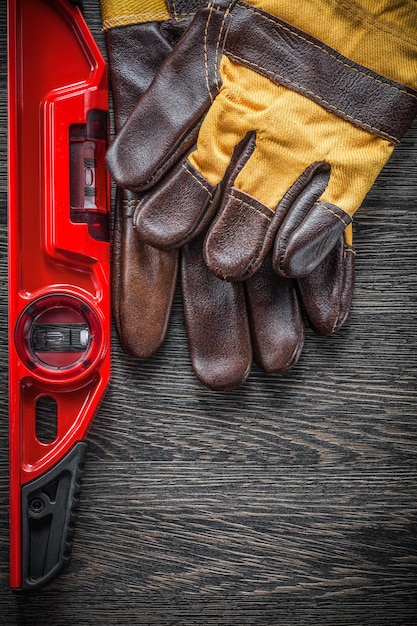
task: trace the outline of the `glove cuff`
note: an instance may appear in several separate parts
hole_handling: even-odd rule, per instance
[[[171,17],[164,0],[101,0],[102,21],[103,29],[107,30],[114,27],[154,21],[162,21],[169,20]]]
[[[177,23],[189,21],[201,5],[203,0],[101,0],[102,23],[104,31],[115,27],[153,22],[163,22],[171,20]]]
[[[394,0],[386,0],[378,2],[374,0],[309,0],[298,2],[291,0],[246,0],[248,4],[285,21],[326,44],[351,60],[372,70],[388,78],[413,88],[417,87],[416,57],[417,51],[417,3],[413,0],[405,0],[401,2]]]

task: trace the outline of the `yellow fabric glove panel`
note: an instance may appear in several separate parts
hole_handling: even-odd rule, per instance
[[[172,58],[168,60],[109,151],[108,163],[114,177],[132,188],[153,190],[136,209],[134,219],[138,236],[154,246],[179,247],[207,228],[204,250],[206,264],[217,276],[229,280],[244,280],[255,273],[273,249],[273,263],[277,273],[297,278],[308,275],[324,260],[342,236],[344,228],[350,228],[346,239],[351,240],[351,219],[417,112],[417,3],[413,0],[387,0],[376,3],[371,0],[311,0],[295,3],[291,0],[214,0],[199,12]]]
[[[311,100],[284,87],[278,86],[267,78],[224,57],[220,65],[222,85],[219,93],[205,118],[198,137],[197,150],[190,155],[189,161],[196,170],[215,187],[223,180],[236,146],[250,132],[256,129],[256,146],[251,156],[237,176],[234,183],[236,187],[274,211],[284,194],[312,162],[324,161],[331,164],[331,177],[321,200],[337,205],[351,216],[355,212],[393,150],[394,145],[386,140],[353,125],[328,111]]]

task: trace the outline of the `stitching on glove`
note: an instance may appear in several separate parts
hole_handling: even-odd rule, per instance
[[[408,90],[400,88],[388,81],[383,80],[383,76],[381,79],[371,76],[367,73],[358,69],[350,64],[343,61],[335,55],[333,55],[326,49],[312,42],[290,28],[283,25],[279,24],[280,27],[301,40],[318,49],[337,61],[337,62],[358,73],[361,74],[367,78],[379,83],[386,85],[389,87],[407,95],[408,96],[417,100],[417,95],[409,92]],[[244,9],[257,14],[262,18],[276,25],[277,21],[272,18],[270,18],[254,8],[245,6]]]
[[[334,211],[328,206],[322,202],[318,201],[314,204],[323,209],[324,209],[331,214],[341,221],[344,226],[346,227],[352,222],[346,222],[338,213]]]
[[[216,85],[219,92],[220,88],[221,82],[221,77],[219,68],[220,64],[220,57],[221,37],[223,33],[225,25],[226,19],[230,12],[230,4],[224,14],[221,26],[216,43],[215,52],[215,62],[216,81]]]
[[[206,185],[188,168],[186,164],[182,163],[182,168],[206,191],[210,198],[211,203],[213,198],[213,194],[210,190],[207,185]]]
[[[138,201],[133,199],[124,199],[122,203],[124,209],[126,209],[126,213],[125,217],[130,218],[128,217],[132,217],[138,203]]]
[[[356,250],[351,246],[345,246],[344,251],[344,256],[346,259],[347,253],[352,253],[355,257],[356,255]]]
[[[230,193],[229,191],[228,197],[232,200],[237,200],[243,205],[249,208],[264,218],[269,222],[271,223],[274,212],[270,209],[267,207],[264,208],[271,212],[271,215],[268,215],[259,209],[258,209],[248,202],[239,197],[238,198],[234,192],[233,194],[233,189]]]
[[[180,14],[177,10],[177,8],[175,0],[170,0],[172,1],[173,15],[173,19],[177,22],[184,21],[192,17],[192,14],[184,12]]]
[[[406,41],[415,46],[416,40],[406,34],[398,28],[393,25],[385,24],[377,20],[371,15],[364,10],[357,6],[354,7],[350,5],[342,0],[339,0],[339,4],[354,17],[366,22],[370,26],[374,29],[382,31],[395,37],[402,42]]]
[[[303,93],[312,96],[317,100],[323,103],[328,108],[339,114],[343,117],[354,122],[362,127],[366,127],[369,131],[373,131],[382,135],[393,143],[399,143],[399,139],[392,135],[359,119],[356,118],[324,99],[314,92],[305,88],[300,84],[290,80],[283,76],[266,68],[227,51],[227,56],[247,66],[251,66],[263,71],[264,73],[273,77],[280,82],[292,86]]]
[[[230,6],[225,10],[218,34],[215,47],[214,70],[214,80],[217,90],[220,91],[221,79],[219,68],[220,53],[219,52],[221,45],[221,39],[223,35],[226,20],[230,12]],[[208,49],[208,35],[209,23],[214,10],[215,10],[214,1],[210,3],[210,11],[206,21],[204,36],[204,54],[205,76],[207,90],[210,98],[211,103],[213,103],[214,99],[211,93],[210,87],[209,74]]]
[[[205,29],[204,34],[204,56],[205,74],[205,78],[207,90],[209,94],[210,100],[213,104],[213,98],[210,90],[209,79],[208,55],[208,41],[207,43],[208,35],[208,29],[210,20],[213,10],[213,2],[210,6],[210,11],[206,21]]]

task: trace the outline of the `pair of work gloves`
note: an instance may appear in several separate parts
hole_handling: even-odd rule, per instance
[[[303,310],[315,332],[327,335],[337,331],[346,320],[352,300],[354,277],[352,217],[417,112],[417,0],[246,0],[220,0],[203,3],[197,0],[101,0],[115,112],[116,137],[107,154],[107,166],[118,187],[113,247],[113,310],[119,337],[125,350],[143,359],[151,356],[165,338],[179,266],[191,361],[199,381],[213,389],[237,388],[247,377],[253,359],[267,372],[285,371],[296,364],[304,343]]]

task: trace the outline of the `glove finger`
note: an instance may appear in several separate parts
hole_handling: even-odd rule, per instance
[[[268,373],[273,373],[285,371],[295,366],[301,353],[304,343],[304,325],[294,281],[280,277],[273,270],[269,256],[257,273],[244,283],[246,290],[252,341],[255,362]]]
[[[221,185],[211,184],[187,159],[172,169],[162,182],[149,192],[144,193],[136,208],[133,219],[138,236],[149,244],[161,248],[176,248],[181,247],[201,233],[211,220],[217,209],[223,189],[231,186],[234,179],[254,150],[254,135],[249,133],[236,145],[233,140],[227,147],[223,146],[227,156],[223,158],[223,165],[217,173],[218,181],[224,179],[225,183]],[[205,161],[216,159],[214,153],[209,159],[205,148]],[[198,154],[196,149],[191,156]],[[238,140],[236,134],[233,139]]]
[[[130,207],[136,203],[131,192],[124,191],[124,207],[121,228],[121,234],[116,236],[114,243],[113,260],[113,275],[112,282],[115,289],[113,296],[113,309],[115,313],[115,320],[121,343],[126,352],[143,359],[148,358],[159,348],[166,336],[176,284],[178,264],[178,251],[160,251],[139,241],[133,228]]]
[[[289,222],[290,226],[283,232],[293,231],[295,215],[300,220],[323,192],[326,187],[329,176],[329,164],[317,162],[313,164],[302,173],[280,201],[275,212],[248,194],[228,184],[223,195],[224,199],[216,217],[208,231],[204,247],[204,256],[207,266],[217,275],[227,280],[245,280],[257,272],[274,244],[276,233],[282,230],[281,224]],[[275,246],[273,261],[274,269],[279,273],[286,276],[279,267],[282,237]]]
[[[202,256],[202,236],[185,246],[182,250],[181,275],[184,311],[192,366],[197,377],[204,385],[213,390],[230,390],[238,387],[247,379],[252,363],[252,350],[244,290],[241,284],[222,281],[215,277],[205,266]]]
[[[206,226],[216,209],[216,190],[207,180],[191,167],[187,161],[183,161],[169,172],[162,182],[154,187],[151,191],[144,193],[136,208],[133,218],[134,226],[139,238],[150,245],[163,249],[179,248],[192,239]]]
[[[119,15],[114,21],[120,26],[113,27],[105,31],[105,36],[109,70],[112,87],[112,97],[114,109],[116,132],[121,128],[141,96],[149,86],[158,68],[171,51],[172,47],[161,31],[161,25],[156,22],[138,23],[123,25]]]
[[[355,252],[353,246],[347,241],[347,237],[341,235],[333,249],[311,274],[297,281],[300,297],[311,326],[315,332],[324,335],[329,335],[338,331],[347,319],[353,298],[355,270]]]
[[[217,64],[214,59],[226,33],[229,20],[222,12],[214,11],[212,6],[206,6],[199,11],[187,30],[187,36],[182,38],[159,70],[149,88],[138,102],[108,150],[106,159],[108,168],[114,179],[119,185],[138,191],[152,186],[166,174],[188,151],[196,140],[196,128],[206,112],[219,88],[219,78],[216,70]],[[207,45],[200,45],[203,40]]]
[[[304,197],[300,196],[289,211],[278,232],[275,240],[273,258],[273,266],[278,273],[284,276],[298,278],[308,276],[327,258],[343,234],[344,229],[352,223],[352,217],[335,205],[320,200],[306,203]]]

